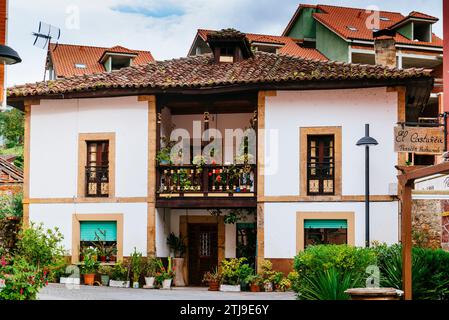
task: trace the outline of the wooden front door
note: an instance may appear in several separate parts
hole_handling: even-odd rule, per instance
[[[218,224],[189,224],[188,227],[188,256],[189,266],[189,285],[195,285],[199,286],[202,285],[202,279],[205,272],[213,270],[218,264]]]

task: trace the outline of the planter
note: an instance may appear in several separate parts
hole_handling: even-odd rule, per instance
[[[256,284],[251,284],[250,287],[250,291],[253,292],[260,292],[261,290],[260,291],[260,286]]]
[[[108,286],[109,282],[109,276],[107,275],[101,275],[101,282],[103,286]]]
[[[209,282],[209,287],[208,291],[219,291],[220,289],[220,283],[217,281],[213,281]]]
[[[145,284],[144,288],[154,288],[155,277],[145,277]]]
[[[130,287],[130,283],[129,281],[111,280],[109,282],[109,286],[111,287],[124,288],[128,288]]]
[[[239,285],[229,285],[223,284],[221,285],[220,286],[220,291],[225,292],[240,292],[241,290],[241,286]]]
[[[163,280],[162,287],[162,289],[166,289],[167,290],[171,289],[172,279],[165,279],[167,280]]]
[[[351,300],[400,300],[403,294],[403,291],[397,289],[391,288],[352,288],[354,289],[349,289],[344,292],[351,296]]]
[[[94,284],[95,278],[95,274],[84,274],[83,277],[85,286],[86,285],[93,286]]]
[[[267,282],[269,283],[264,283],[264,288],[265,292],[273,292],[273,283],[271,282]]]
[[[110,263],[111,262],[116,262],[117,259],[115,255],[111,256],[109,258]]]
[[[103,262],[107,262],[107,257],[105,256],[100,256],[100,261]]]
[[[184,278],[183,273],[184,258],[174,258],[174,270],[178,271],[176,272],[175,273],[174,284],[175,286],[180,287],[185,286],[185,282]]]
[[[133,288],[135,289],[139,289],[140,285],[139,286],[139,282],[133,282]]]
[[[60,284],[68,284],[79,285],[80,283],[80,278],[70,277],[60,277]]]

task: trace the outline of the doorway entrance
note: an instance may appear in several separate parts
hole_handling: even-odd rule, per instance
[[[188,224],[188,232],[189,246],[188,250],[189,260],[189,285],[199,286],[202,285],[203,274],[217,267],[218,263],[218,224],[202,224],[196,223],[194,224]]]

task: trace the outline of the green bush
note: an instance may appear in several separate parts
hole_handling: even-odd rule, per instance
[[[8,195],[4,195],[0,197],[0,219],[8,218],[11,217],[18,218],[22,218],[23,214],[23,207],[22,200],[23,198],[22,193],[15,193],[17,194]]]
[[[318,288],[326,288],[327,292],[332,292],[332,294],[321,295],[315,294],[316,297],[337,298],[348,297],[344,293],[348,285],[354,287],[365,286],[364,280],[365,271],[368,266],[376,264],[376,255],[374,251],[370,249],[360,248],[344,245],[320,245],[308,247],[305,251],[299,253],[294,260],[294,270],[298,273],[292,284],[293,289],[297,294],[299,299],[307,299],[313,296],[312,292]]]
[[[242,284],[240,283],[246,279],[243,276],[247,277],[250,273],[249,274],[249,269],[244,265],[248,263],[246,258],[233,258],[235,259],[222,260],[221,264],[222,282],[223,284],[232,285],[237,285]]]
[[[20,231],[16,250],[10,255],[0,257],[0,278],[4,280],[5,284],[0,293],[0,300],[32,300],[36,299],[38,291],[46,285],[53,272],[58,271],[65,265],[64,256],[64,251],[61,245],[62,236],[58,230],[45,230],[41,224],[37,225],[32,224],[29,228]]]
[[[412,253],[412,279],[413,299],[420,300],[449,300],[449,253],[441,249],[413,248]],[[402,249],[401,245],[394,245],[389,247],[385,245],[381,245],[374,248],[378,258],[378,265],[380,269],[382,287],[390,287],[402,289]]]

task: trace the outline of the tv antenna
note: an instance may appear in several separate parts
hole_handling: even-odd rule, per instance
[[[51,43],[55,43],[56,45],[55,50],[56,48],[61,35],[61,31],[60,28],[51,25],[43,22],[39,22],[39,25],[38,32],[33,32],[33,36],[35,36],[35,39],[33,45],[42,49],[47,49],[50,42]]]

